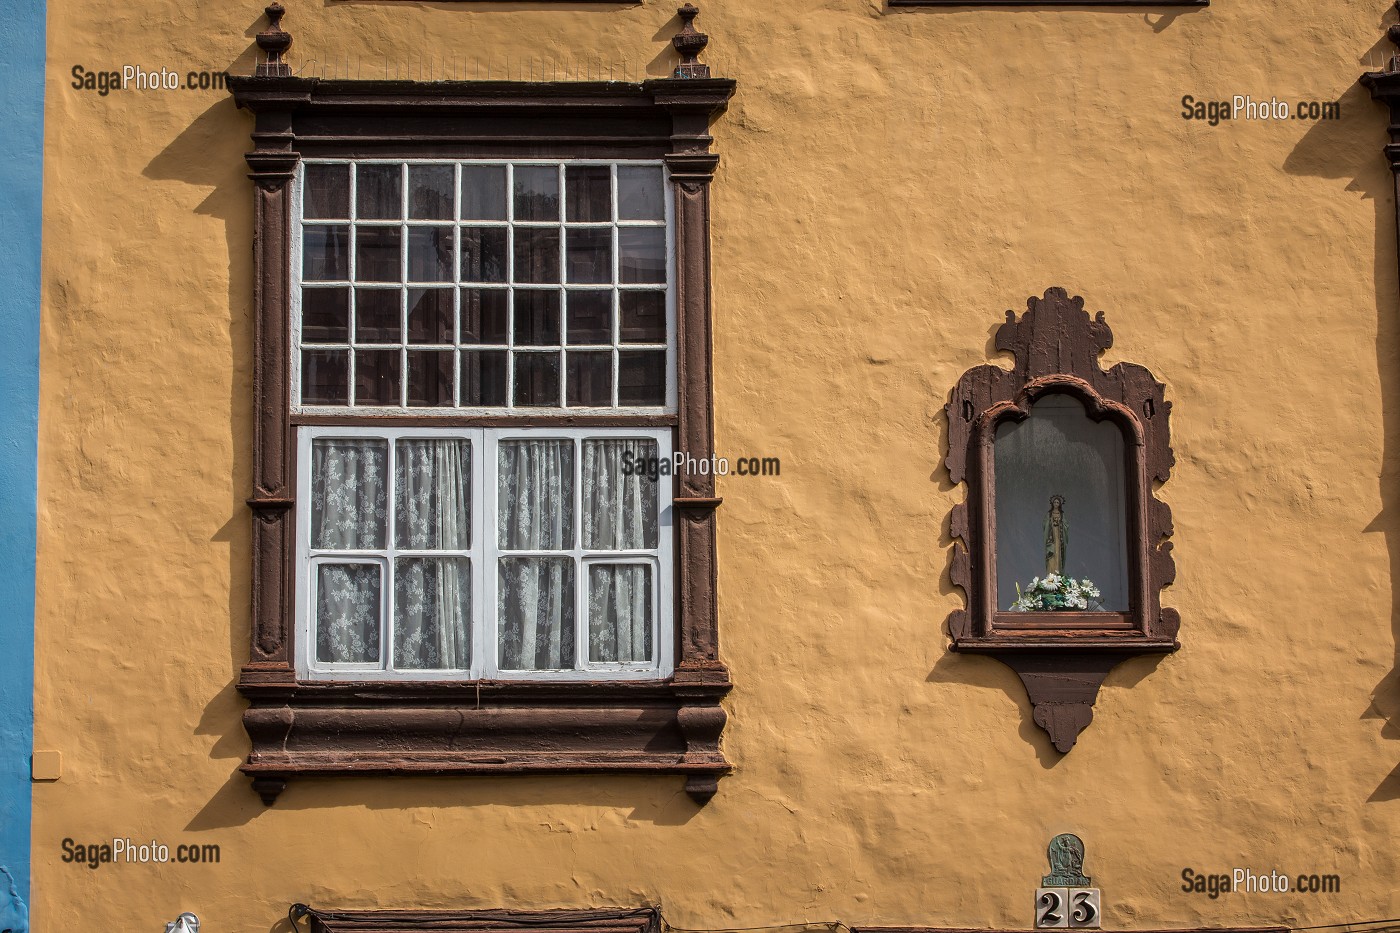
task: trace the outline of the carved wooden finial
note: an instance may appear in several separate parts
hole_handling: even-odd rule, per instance
[[[280,27],[280,22],[286,11],[282,5],[275,0],[264,9],[270,23],[268,27],[257,34],[255,40],[258,46],[266,55],[266,60],[257,64],[255,72],[256,76],[286,77],[292,74],[291,66],[283,61],[282,57],[292,43],[292,36]]]
[[[689,2],[677,9],[677,13],[683,22],[682,29],[673,39],[673,45],[683,58],[673,73],[675,78],[707,78],[711,77],[708,65],[698,62],[698,56],[708,44],[709,36],[695,29],[693,22],[700,10]]]

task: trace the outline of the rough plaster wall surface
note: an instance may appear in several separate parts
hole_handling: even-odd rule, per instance
[[[65,753],[64,779],[34,788],[35,929],[141,929],[193,909],[212,930],[275,930],[293,900],[325,907],[573,907],[662,903],[671,923],[694,929],[814,921],[1026,928],[1050,836],[1078,832],[1113,928],[1328,922],[1396,916],[1400,796],[1395,627],[1397,295],[1392,183],[1382,156],[1385,116],[1354,83],[1380,57],[1385,2],[1217,0],[1209,10],[885,10],[872,0],[708,0],[701,17],[716,72],[741,80],[731,111],[716,125],[713,244],[716,435],[720,454],[781,456],[782,476],[720,481],[722,653],[735,678],[725,749],[739,770],[700,811],[672,778],[297,780],[269,811],[235,770],[247,751],[234,680],[248,648],[252,194],[242,159],[252,121],[217,92],[77,92],[71,66],[250,70],[259,4],[54,0],[49,7],[35,743]],[[1058,283],[1107,313],[1118,342],[1106,358],[1144,364],[1169,386],[1178,467],[1160,494],[1174,509],[1179,580],[1164,596],[1183,616],[1181,653],[1122,664],[1103,686],[1092,726],[1066,758],[1052,752],[1012,672],[992,661],[949,654],[943,622],[963,598],[948,582],[948,510],[966,494],[942,470],[946,395],[962,371],[986,360],[1004,311]],[[291,2],[294,66],[353,75],[446,62],[494,75],[563,60],[661,76],[671,66],[672,5],[650,0],[634,8]],[[1233,95],[1343,101],[1342,121],[1206,124],[1181,119],[1181,95],[1223,100]],[[1184,868],[1338,872],[1342,895],[1183,895]],[[220,844],[220,864],[78,866],[61,862],[63,837]]]

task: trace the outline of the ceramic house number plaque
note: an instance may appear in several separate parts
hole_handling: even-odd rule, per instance
[[[1101,897],[1099,889],[1090,887],[1091,879],[1082,873],[1084,850],[1083,842],[1074,834],[1062,834],[1052,839],[1047,852],[1052,872],[1042,878],[1042,886],[1035,890],[1035,929],[1072,928],[1097,929],[1101,924]]]

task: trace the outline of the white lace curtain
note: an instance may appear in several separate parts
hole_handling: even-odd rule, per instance
[[[345,551],[382,549],[385,545],[387,442],[374,439],[322,439],[313,444],[311,542],[314,548]],[[382,602],[382,582],[378,563],[322,562],[317,565],[316,635],[318,661],[334,663],[373,663],[379,661]]]
[[[471,662],[471,562],[467,557],[414,556],[397,558],[395,569],[394,667],[401,669],[467,669]],[[468,441],[449,439],[403,439],[396,443],[395,512],[396,546],[401,550],[430,551],[463,551],[471,549],[471,453]]]
[[[590,550],[628,550],[657,548],[656,482],[639,473],[623,474],[624,454],[630,454],[633,462],[658,455],[654,441],[620,439],[616,440],[590,440],[584,443],[584,488],[583,528],[584,548]],[[652,564],[591,563],[588,582],[589,655],[591,661],[647,661],[652,659]]]
[[[643,475],[623,475],[624,455],[639,459],[657,456],[655,441],[631,439],[574,441],[559,439],[501,440],[497,450],[498,479],[496,544],[503,553],[498,562],[498,662],[501,670],[555,670],[576,668],[575,613],[586,612],[588,659],[595,662],[644,662],[654,660],[653,625],[654,554],[659,536],[656,485]],[[381,660],[383,587],[393,585],[393,668],[466,670],[471,666],[471,558],[459,553],[472,549],[471,444],[461,439],[415,438],[395,441],[394,515],[388,516],[388,440],[317,438],[312,446],[312,547],[325,551],[372,552],[317,559],[316,642],[320,662],[378,664]],[[384,556],[390,524],[396,550],[391,584],[383,579]],[[575,606],[577,581],[586,584],[586,607]],[[608,552],[637,553],[607,560]],[[575,486],[582,478],[579,512]],[[578,567],[580,551],[588,562]]]
[[[506,670],[574,668],[575,561],[571,556],[504,556],[500,562],[500,666]],[[498,452],[499,545],[503,550],[564,551],[574,548],[574,446],[570,441],[550,440],[502,441]],[[656,549],[657,543],[656,486],[642,475],[623,475],[624,453],[636,458],[656,457],[656,444],[650,440],[587,440],[582,446],[582,547],[585,552]],[[599,663],[652,660],[652,563],[594,563],[588,566],[588,658]]]
[[[421,555],[400,557],[395,561],[394,666],[401,669],[464,669],[470,666],[470,559],[466,557]],[[470,442],[452,439],[409,439],[396,442],[395,543],[400,550],[427,551],[470,549]],[[378,439],[319,439],[313,444],[312,547],[329,550],[370,551],[385,549],[388,443]],[[382,588],[381,563],[319,563],[317,599],[317,652],[319,661],[335,663],[377,663],[380,659]]]
[[[522,556],[501,558],[499,565],[498,619],[500,628],[499,665],[504,670],[565,669],[574,668],[574,559],[569,556]],[[504,551],[564,551],[574,547],[574,444],[568,440],[510,440],[501,442],[498,449],[498,545]]]

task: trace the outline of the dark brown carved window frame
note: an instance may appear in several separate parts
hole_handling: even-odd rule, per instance
[[[1097,361],[1114,339],[1101,311],[1092,321],[1080,297],[1071,298],[1063,288],[1049,288],[1043,298],[1029,298],[1027,312],[1018,320],[1011,310],[995,336],[996,349],[1014,354],[1015,366],[1009,370],[993,365],[976,366],[961,377],[946,408],[948,423],[947,467],[953,483],[968,483],[967,501],[955,507],[950,521],[954,547],[950,579],[966,593],[967,605],[948,618],[953,651],[991,656],[1018,672],[1034,707],[1034,719],[1061,752],[1068,752],[1090,720],[1099,687],[1113,665],[1135,655],[1168,653],[1178,648],[1179,613],[1161,607],[1160,592],[1175,578],[1170,507],[1155,497],[1155,485],[1167,482],[1173,462],[1165,387],[1141,366],[1121,362],[1105,372]],[[993,445],[998,424],[1026,419],[1035,400],[1053,392],[1077,397],[1092,420],[1114,422],[1123,434],[1127,492],[1130,612],[1124,613],[1085,612],[1011,613],[997,611],[995,492]]]
[[[1113,8],[1118,7],[1132,8],[1137,7],[1208,7],[1211,0],[886,0],[891,8],[904,7],[1052,7],[1056,6]]]
[[[311,933],[408,933],[413,930],[428,933],[573,933],[661,933],[660,908],[522,911],[506,910],[445,911],[439,910],[314,910],[303,905],[293,905],[289,916],[297,920],[309,918]]]
[[[676,448],[705,459],[713,452],[711,391],[709,189],[718,162],[707,130],[736,89],[733,80],[712,78],[696,57],[706,38],[693,29],[694,7],[682,8],[683,29],[674,42],[684,58],[674,77],[641,82],[437,82],[334,80],[296,77],[280,57],[292,40],[279,24],[283,11],[276,3],[267,9],[272,24],[256,37],[267,58],[253,75],[227,79],[236,102],[256,118],[248,161],[255,186],[254,392],[252,633],[249,660],[240,673],[237,689],[252,703],[242,718],[253,747],[242,769],[269,806],[293,776],[596,773],[684,774],[688,794],[703,804],[731,769],[719,746],[726,715],[719,703],[732,684],[718,653],[714,514],[718,504],[712,476],[689,472],[675,478],[675,666],[671,677],[653,681],[504,682],[500,681],[332,682],[297,679],[294,631],[296,428],[318,419],[292,415],[289,386],[293,180],[301,157],[568,158],[660,159],[667,165],[674,208],[677,413],[659,416],[542,415],[528,418],[432,417],[435,426],[665,426],[673,429]],[[387,426],[415,422],[410,417],[365,420]]]

